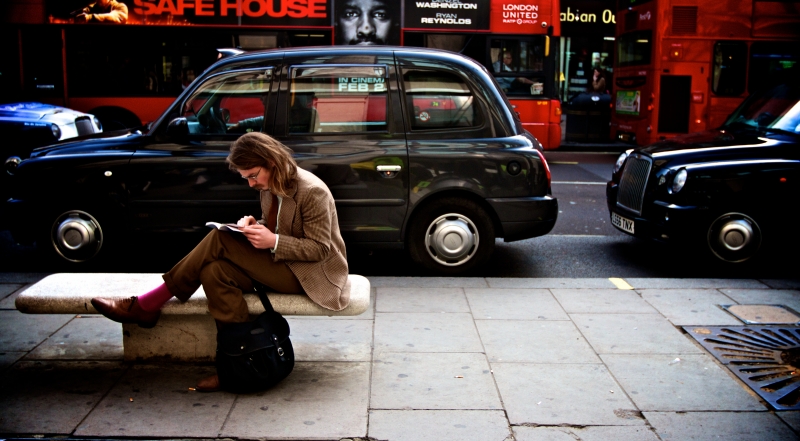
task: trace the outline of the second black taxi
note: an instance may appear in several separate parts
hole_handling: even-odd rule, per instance
[[[715,130],[680,136],[624,153],[617,160],[611,181],[607,185],[607,202],[612,224],[628,234],[691,247],[687,252],[699,247],[708,251],[708,255],[727,263],[739,263],[751,261],[770,246],[780,248],[782,256],[788,248],[787,241],[795,240],[792,209],[800,192],[800,88],[795,81],[778,85],[750,96],[729,117],[723,126]]]
[[[488,260],[499,236],[511,242],[547,234],[555,224],[558,212],[557,201],[551,194],[549,170],[538,141],[526,131],[487,69],[466,57],[445,51],[392,47],[369,48],[329,47],[262,51],[226,57],[205,70],[158,120],[136,130],[104,133],[93,138],[38,148],[27,158],[14,157],[6,159],[10,198],[4,202],[2,221],[18,241],[35,241],[64,261],[80,264],[94,262],[132,233],[202,232],[207,221],[229,222],[259,212],[258,195],[224,164],[231,141],[249,131],[265,131],[292,149],[299,165],[326,181],[336,201],[340,227],[348,246],[407,249],[414,261],[440,274],[461,274],[474,269]]]

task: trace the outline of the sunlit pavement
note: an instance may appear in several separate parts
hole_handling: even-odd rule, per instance
[[[775,411],[684,331],[683,326],[741,326],[745,324],[720,306],[742,304],[780,304],[800,312],[800,280],[604,278],[466,278],[370,277],[374,299],[367,314],[346,318],[289,318],[298,362],[292,375],[274,389],[259,394],[200,393],[190,390],[196,380],[213,372],[211,365],[123,363],[121,326],[98,316],[24,315],[13,308],[16,295],[46,274],[0,273],[0,364],[3,373],[0,385],[0,432],[6,437],[92,437],[296,439],[462,440],[553,439],[664,440],[668,439],[797,440],[800,418],[798,411]]]

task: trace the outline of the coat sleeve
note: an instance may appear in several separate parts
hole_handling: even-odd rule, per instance
[[[312,186],[307,193],[296,201],[297,205],[295,212],[295,222],[300,222],[302,232],[299,238],[293,233],[281,231],[279,244],[274,253],[275,261],[303,261],[318,262],[326,260],[331,251],[332,243],[332,198],[326,190],[317,186]]]

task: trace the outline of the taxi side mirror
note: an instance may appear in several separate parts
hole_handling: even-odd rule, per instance
[[[189,135],[189,131],[188,122],[185,117],[179,117],[174,119],[169,122],[166,130],[166,134],[170,137],[181,138],[185,137]]]

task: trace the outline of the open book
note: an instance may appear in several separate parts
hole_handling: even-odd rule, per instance
[[[241,227],[234,223],[225,223],[211,222],[207,222],[205,225],[209,227],[215,228],[219,230],[225,231],[229,231],[242,232],[242,227]]]

